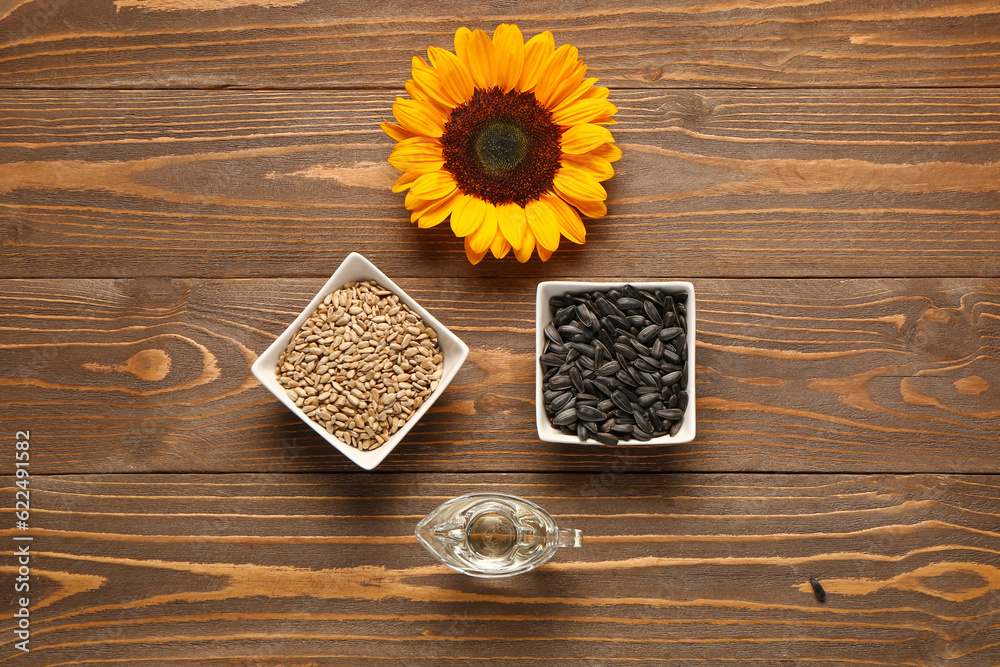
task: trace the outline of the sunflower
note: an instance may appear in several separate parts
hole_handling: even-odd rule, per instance
[[[408,190],[404,204],[420,228],[432,228],[449,218],[454,235],[463,238],[468,259],[475,265],[490,251],[500,260],[512,250],[519,262],[526,262],[536,247],[541,260],[546,262],[563,238],[582,245],[587,234],[580,215],[596,218],[606,214],[604,181],[613,175],[612,163],[622,155],[606,125],[614,124],[615,106],[607,100],[609,89],[595,86],[596,78],[585,78],[587,66],[578,60],[578,49],[568,44],[555,48],[553,35],[547,30],[525,42],[517,25],[500,24],[491,37],[481,30],[458,29],[454,38],[455,52],[433,46],[428,48],[429,64],[417,55],[412,58],[412,77],[405,86],[410,99],[397,98],[392,108],[397,123],[381,122],[382,130],[397,142],[388,161],[403,173],[393,187],[393,193]]]

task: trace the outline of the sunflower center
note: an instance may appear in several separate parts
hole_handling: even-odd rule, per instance
[[[507,122],[499,122],[487,126],[480,131],[474,140],[474,151],[482,169],[487,172],[495,174],[507,174],[516,168],[526,156],[529,148],[529,137],[521,128],[514,124]]]
[[[539,104],[532,92],[506,91],[495,87],[488,90],[477,89],[469,101],[453,110],[441,138],[446,169],[450,172],[463,192],[494,204],[516,203],[522,206],[536,199],[551,188],[554,177],[560,165],[560,129],[553,121],[550,112]]]

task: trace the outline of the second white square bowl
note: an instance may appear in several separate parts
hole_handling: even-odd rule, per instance
[[[604,291],[619,289],[628,284],[638,289],[651,291],[657,289],[669,294],[684,292],[687,296],[685,303],[686,312],[687,380],[688,403],[680,430],[673,436],[664,436],[646,441],[631,440],[623,441],[616,446],[643,446],[686,443],[694,439],[696,432],[695,399],[695,299],[693,283],[683,281],[663,282],[592,282],[546,281],[538,284],[536,295],[535,405],[537,431],[540,439],[549,442],[584,444],[574,435],[568,435],[554,427],[545,413],[543,399],[543,375],[538,359],[543,352],[545,340],[544,327],[553,320],[554,314],[549,304],[550,298],[568,293],[575,294],[582,292]],[[604,446],[591,439],[585,444]]]
[[[463,364],[469,352],[467,345],[444,326],[370,262],[358,253],[350,253],[332,276],[301,313],[277,339],[261,354],[250,370],[253,374],[274,396],[322,437],[360,467],[370,471],[381,463],[441,395]],[[422,318],[424,322],[435,330],[443,358],[443,372],[436,389],[404,424],[386,443],[374,450],[363,451],[342,442],[319,424],[308,417],[288,396],[285,389],[277,380],[276,364],[281,353],[309,317],[315,312],[326,296],[349,282],[372,280],[393,293]]]

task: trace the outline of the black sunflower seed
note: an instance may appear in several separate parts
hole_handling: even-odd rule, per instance
[[[561,366],[564,362],[564,358],[558,355],[547,353],[540,356],[539,359],[540,363],[544,366],[555,367]]]
[[[682,373],[681,371],[674,371],[665,374],[661,376],[661,382],[663,386],[669,386],[677,383],[681,379]]]
[[[631,339],[629,342],[632,348],[634,349],[641,355],[650,356],[651,351],[646,345],[642,344],[639,340],[635,339]]]
[[[678,395],[674,394],[670,396],[666,405],[667,408],[676,408],[678,400]]]
[[[684,414],[682,410],[676,409],[671,409],[667,408],[669,409],[658,410],[657,415],[663,419],[674,420],[678,420],[682,418]]]
[[[669,435],[672,437],[677,435],[680,430],[682,426],[683,422],[677,421],[670,427],[669,431]]]
[[[585,369],[593,371],[595,367],[594,360],[589,357],[585,356],[581,356],[577,361],[578,365]]]
[[[548,402],[548,405],[554,413],[563,409],[566,405],[573,397],[572,392],[566,391],[557,395],[555,398]]]
[[[576,305],[576,309],[577,317],[582,325],[586,328],[593,331],[599,326],[597,319],[587,305],[581,303]]]
[[[549,299],[549,305],[553,310],[557,310],[565,306],[566,304],[564,301],[562,296],[554,296]]]
[[[576,434],[578,438],[582,441],[588,440],[589,434],[588,430],[583,422],[578,422],[576,429]]]
[[[652,301],[646,300],[643,304],[643,309],[650,321],[658,325],[661,325],[663,320],[658,308]]]
[[[653,341],[657,340],[657,335],[662,327],[656,324],[651,324],[643,328],[642,328],[637,336],[638,341],[648,346]]]
[[[640,409],[637,408],[633,410],[633,417],[636,425],[640,427],[643,431],[650,432],[653,430],[651,425],[643,413]]]
[[[568,425],[577,421],[577,411],[574,407],[560,411],[552,420],[552,424],[557,426]]]
[[[575,318],[575,307],[571,306],[560,309],[556,314],[553,321],[556,327],[562,326],[568,324]]]
[[[634,327],[640,329],[644,328],[649,324],[645,317],[637,315],[631,315],[626,318],[626,320],[630,327]]]
[[[580,353],[592,358],[594,357],[595,351],[593,346],[585,343],[571,342],[567,343],[567,347],[577,351]]]
[[[665,343],[657,338],[656,338],[652,345],[650,349],[650,356],[657,360],[661,360],[665,347]]]
[[[579,418],[586,421],[593,422],[603,421],[607,419],[607,414],[604,412],[594,407],[588,406],[577,406],[577,413]]]
[[[679,327],[667,327],[658,332],[658,338],[666,343],[679,335],[684,331]]]
[[[625,284],[622,289],[622,293],[625,297],[632,298],[638,300],[643,299],[642,294],[637,288],[630,284]]]
[[[596,371],[598,376],[609,376],[614,375],[622,369],[618,361],[609,361],[596,369]]]
[[[572,385],[570,378],[566,375],[556,375],[549,380],[549,388],[556,390],[568,390]]]
[[[625,393],[619,390],[612,393],[611,398],[617,407],[623,410],[630,412],[631,410],[631,405]]]
[[[577,392],[584,392],[584,385],[582,376],[579,369],[575,368],[569,368],[568,376],[573,386]]]
[[[824,602],[826,598],[826,594],[824,589],[818,580],[814,577],[810,576],[809,581],[811,586],[814,593],[815,598],[820,602]]]
[[[551,322],[544,327],[544,336],[554,343],[561,344],[563,343],[563,339],[557,330],[555,324]]]
[[[622,298],[618,299],[615,305],[621,310],[624,311],[640,309],[642,307],[642,303],[639,299],[623,296]]]
[[[575,336],[584,334],[583,330],[574,324],[567,324],[558,327],[557,332],[565,339],[571,339]]]
[[[628,345],[620,343],[615,343],[614,350],[619,353],[623,356],[630,361],[635,359],[638,357],[638,353],[633,349],[631,345]]]
[[[615,433],[632,434],[635,425],[630,424],[624,424],[616,423],[609,428],[611,432]]]
[[[607,412],[610,410],[614,409],[615,405],[614,401],[609,398],[603,400],[598,403],[595,407],[603,412]]]
[[[638,405],[644,409],[649,408],[659,400],[659,394],[655,393],[647,393],[639,395]]]
[[[682,393],[677,395],[676,408],[682,410],[686,410],[688,403],[689,399],[687,393]]]
[[[650,423],[653,427],[654,436],[659,432],[663,431],[663,425],[659,417],[653,410],[648,413]]]
[[[631,326],[626,319],[622,316],[615,315],[611,315],[606,318],[616,329],[621,330],[628,330]]]
[[[616,308],[606,298],[600,297],[595,300],[595,308],[600,316],[605,317],[616,315]]]
[[[652,439],[652,433],[640,428],[638,425],[632,426],[632,435],[634,439],[641,441],[648,441]]]
[[[680,357],[680,356],[673,352],[668,349],[665,349],[662,357],[661,362],[665,363],[676,364],[681,364],[683,360]]]
[[[625,370],[620,370],[614,375],[620,382],[622,386],[627,385],[635,385],[640,384]]]
[[[618,444],[618,439],[612,435],[607,433],[600,433],[600,432],[593,435],[593,438],[599,443],[604,445],[613,446]]]

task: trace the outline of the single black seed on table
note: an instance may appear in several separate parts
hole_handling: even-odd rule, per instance
[[[814,577],[810,576],[809,580],[816,599],[820,602],[824,602],[826,598],[826,594],[824,589],[818,580]]]

